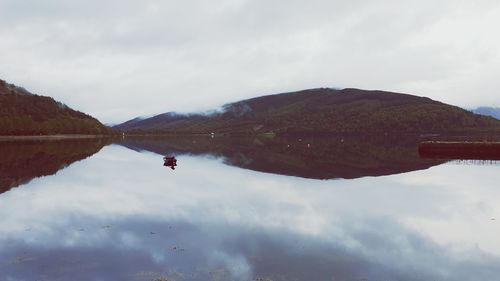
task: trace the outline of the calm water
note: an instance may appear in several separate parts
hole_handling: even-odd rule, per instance
[[[372,280],[500,280],[500,167],[497,163],[445,161],[419,158],[413,140],[369,140],[341,138],[325,140],[303,139],[267,140],[200,139],[128,139],[116,142],[98,141],[0,142],[0,280],[51,280],[154,280],[161,277],[171,280]],[[179,163],[175,170],[162,166],[164,154],[175,154]]]

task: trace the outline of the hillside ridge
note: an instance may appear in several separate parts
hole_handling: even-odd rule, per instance
[[[34,94],[21,87],[0,80],[0,135],[6,136],[13,135],[43,135],[66,134],[108,134],[114,131],[105,126],[95,118],[82,112],[72,109],[66,105],[47,96],[43,96]]]
[[[402,132],[407,133],[440,133],[444,132],[500,130],[500,121],[493,118],[475,114],[459,107],[450,105],[426,97],[376,90],[316,88],[299,91],[262,96],[225,104],[222,111],[211,115],[193,114],[185,115],[172,113],[160,114],[153,117],[118,125],[114,127],[130,134],[223,134],[250,135],[267,133],[278,134],[333,134]]]

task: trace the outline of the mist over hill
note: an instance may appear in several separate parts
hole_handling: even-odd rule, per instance
[[[186,115],[176,114],[171,112],[144,119],[134,119],[113,127],[131,134],[219,134],[250,135],[270,133],[275,134],[345,134],[374,133],[430,133],[488,131],[500,131],[500,122],[494,118],[476,114],[455,106],[442,103],[425,97],[381,91],[372,91],[356,89],[342,89],[320,88],[258,97],[227,104],[223,106],[223,111],[209,115],[195,114]]]

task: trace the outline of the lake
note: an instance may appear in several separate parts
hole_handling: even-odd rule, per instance
[[[151,137],[114,140],[0,141],[0,280],[10,281],[101,280],[235,280],[239,281],[314,280],[373,280],[380,281],[403,280],[500,280],[500,167],[497,161],[450,160],[420,158],[416,147],[417,139],[399,137],[378,139],[354,137],[318,138],[253,139],[205,138],[155,138]],[[164,166],[163,155],[175,155],[178,165],[173,169]]]

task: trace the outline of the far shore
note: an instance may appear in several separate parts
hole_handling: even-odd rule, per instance
[[[0,136],[0,141],[19,140],[54,140],[75,139],[83,139],[100,138],[109,137],[109,135],[93,135],[73,134],[75,135],[69,134],[63,134],[59,135],[37,135],[15,136]]]

